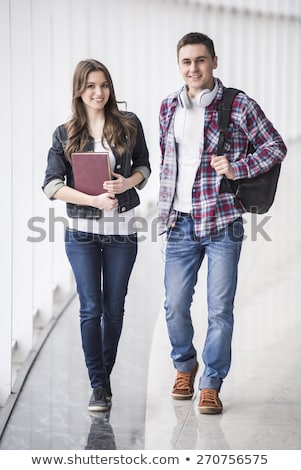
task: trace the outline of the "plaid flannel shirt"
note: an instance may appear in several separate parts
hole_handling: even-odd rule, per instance
[[[281,161],[285,158],[287,150],[282,138],[267,118],[258,104],[244,93],[239,93],[234,99],[229,127],[226,136],[224,154],[231,163],[234,171],[234,179],[253,177],[265,172],[276,163]],[[214,100],[205,110],[204,128],[199,130],[204,132],[204,143],[203,150],[200,154],[200,164],[197,171],[192,189],[192,216],[194,221],[195,235],[199,237],[206,237],[216,233],[241,216],[244,211],[242,208],[235,208],[233,195],[229,193],[218,193],[222,177],[217,175],[215,171],[210,165],[211,157],[216,155],[219,134],[217,106],[222,97],[223,83],[218,79],[218,91]],[[175,109],[179,105],[178,97],[182,89],[170,95],[162,101],[159,120],[160,126],[160,143],[161,153],[160,176],[160,190],[158,208],[158,228],[159,234],[165,233],[177,216],[172,206],[177,182],[177,156],[174,129]],[[252,143],[255,150],[254,154],[247,154],[248,141]]]

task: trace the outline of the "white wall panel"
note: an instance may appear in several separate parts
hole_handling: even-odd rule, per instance
[[[83,59],[87,58],[88,45],[89,31],[89,10],[85,4],[85,0],[73,0],[70,3],[70,12],[69,16],[70,20],[70,63],[71,65],[78,62],[78,58]],[[94,32],[94,41],[96,38],[100,31],[98,27]]]
[[[85,56],[80,56],[78,53],[74,59],[74,64],[78,62],[80,59],[89,58],[95,58],[99,57],[99,61],[100,60],[104,61],[103,55],[107,44],[106,35],[106,18],[107,20],[106,10],[104,7],[103,3],[96,0],[91,0],[86,4],[87,22],[87,51],[85,51]],[[90,57],[85,57],[88,55]]]
[[[29,243],[33,244],[33,311],[40,311],[35,323],[35,328],[43,328],[51,318],[53,313],[52,292],[50,287],[53,282],[52,261],[54,245],[48,242],[49,236],[49,230],[46,216],[49,210],[50,203],[43,194],[41,189],[45,168],[45,160],[51,140],[51,131],[53,123],[52,112],[52,27],[50,3],[33,0],[32,5],[32,87],[33,91],[32,104],[32,132],[33,140],[32,144],[33,150],[32,154],[33,162],[33,210],[27,237]],[[30,230],[33,226],[34,230]]]
[[[72,28],[72,4],[76,7],[77,1],[71,1],[51,0],[51,7],[52,33],[52,72],[50,85],[52,86],[52,114],[53,120],[50,132],[51,136],[55,128],[66,121],[69,117],[71,112],[71,100],[72,78],[73,69],[71,61],[71,57],[73,45]],[[58,201],[50,205],[55,209],[54,218],[50,217],[51,232],[54,236],[53,251],[52,257],[53,265],[52,284],[51,288],[56,289],[55,294],[57,299],[63,299],[68,296],[70,285],[70,269],[66,257],[64,247],[63,225],[66,218],[65,204]],[[84,10],[82,10],[82,16],[83,20],[81,26],[78,30],[78,34],[83,37],[84,41],[86,27]],[[44,157],[44,169],[46,165],[46,153]]]
[[[5,18],[7,22],[1,22],[0,35],[0,55],[3,66],[0,81],[2,93],[1,102],[0,125],[0,133],[2,146],[1,151],[1,159],[2,175],[6,175],[2,180],[2,195],[0,203],[2,219],[0,238],[1,261],[0,280],[1,309],[0,318],[1,323],[0,332],[0,408],[3,403],[10,392],[11,386],[11,354],[12,332],[12,221],[12,180],[11,175],[12,171],[11,148],[11,120],[10,91],[11,87],[10,60],[9,9],[9,1],[0,1],[0,18]]]
[[[289,85],[286,80],[283,86],[288,88],[288,94],[287,99],[289,104],[286,105],[286,116],[290,131],[287,133],[288,137],[293,139],[298,135],[300,139],[300,107],[301,103],[300,96],[301,96],[300,89],[301,62],[299,58],[301,49],[301,20],[294,19],[289,26],[289,32],[287,41],[289,50],[287,54],[288,56],[288,77]],[[301,3],[299,0],[299,4],[301,8]]]
[[[13,338],[17,341],[18,347],[15,354],[15,361],[22,362],[32,347],[32,323],[33,265],[32,261],[33,251],[33,246],[27,243],[24,236],[28,220],[31,216],[33,200],[32,185],[32,170],[33,164],[32,151],[32,74],[31,9],[30,0],[11,0],[10,4],[11,14],[11,48],[12,52],[11,59],[11,102],[12,124],[11,136],[12,158],[12,182],[13,186],[12,199],[13,228],[12,241],[13,245],[12,272],[13,304],[12,308],[13,328]]]

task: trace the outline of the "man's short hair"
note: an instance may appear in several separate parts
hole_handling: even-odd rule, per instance
[[[202,33],[194,32],[185,35],[180,39],[177,45],[177,56],[179,59],[179,52],[181,48],[187,45],[194,44],[202,44],[206,46],[212,58],[212,60],[215,56],[215,50],[213,41],[206,35]]]

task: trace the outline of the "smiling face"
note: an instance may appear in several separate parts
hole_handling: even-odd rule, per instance
[[[106,77],[105,73],[102,71],[93,71],[88,74],[84,90],[81,95],[81,98],[87,110],[97,110],[95,111],[103,110],[109,99],[110,95],[110,91],[109,84]]]
[[[216,56],[212,58],[207,48],[204,44],[188,44],[180,48],[178,58],[179,68],[183,78],[188,87],[188,93],[191,98],[195,98],[196,94],[205,89],[213,89],[214,85],[213,70],[217,68],[217,58]]]

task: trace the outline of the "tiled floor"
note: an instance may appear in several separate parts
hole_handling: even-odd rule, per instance
[[[91,415],[86,411],[90,390],[79,339],[78,300],[74,300],[60,319],[43,347],[25,384],[0,442],[0,449],[244,449],[301,449],[301,343],[300,339],[301,321],[299,300],[301,255],[300,244],[300,221],[296,215],[299,210],[298,201],[291,200],[289,206],[288,181],[294,184],[294,169],[289,167],[284,170],[275,207],[267,219],[246,217],[246,238],[241,260],[238,291],[235,308],[235,323],[232,367],[222,389],[221,398],[224,404],[224,414],[217,416],[200,415],[197,410],[197,393],[191,402],[172,401],[170,394],[174,372],[169,356],[169,346],[164,319],[163,304],[163,265],[160,241],[145,240],[141,242],[139,255],[131,281],[127,302],[125,322],[116,365],[112,376],[113,404],[110,412]],[[206,267],[202,267],[192,309],[195,328],[195,344],[199,352],[200,361],[206,323],[206,302],[205,297]]]

